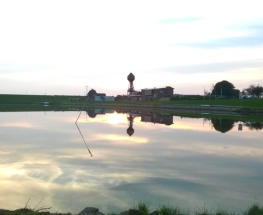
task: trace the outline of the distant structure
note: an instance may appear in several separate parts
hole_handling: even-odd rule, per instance
[[[141,114],[141,121],[144,122],[148,122],[162,124],[168,125],[168,126],[173,124],[173,116],[171,115],[167,115],[156,113],[144,113],[146,114]]]
[[[113,101],[116,99],[112,96],[106,96],[106,94],[104,93],[98,93],[93,89],[92,89],[87,93],[87,97],[89,100],[100,101]]]
[[[121,99],[136,100],[154,100],[166,98],[170,99],[173,95],[173,90],[175,89],[169,86],[168,86],[164,88],[157,88],[147,89],[143,89],[140,91],[135,91],[133,81],[134,83],[135,78],[134,74],[130,73],[127,77],[127,79],[129,82],[129,86],[127,92],[127,97],[123,96],[118,97]]]
[[[134,134],[133,123],[135,117],[131,114],[129,114],[129,116],[127,118],[129,122],[129,126],[127,130],[127,134],[130,136],[132,136]]]
[[[103,109],[101,109],[97,108],[95,109],[89,109],[86,111],[87,115],[91,118],[94,118],[98,115],[103,115],[109,113],[114,113],[114,110],[108,109],[101,108]]]
[[[136,118],[140,118],[142,123],[143,122],[148,123],[161,124],[169,126],[173,124],[173,116],[172,114],[152,112],[144,111],[119,109],[115,110],[102,108],[98,108],[94,109],[89,109],[86,111],[87,115],[91,118],[95,118],[98,114],[99,115],[116,112],[119,113],[123,113],[127,114],[128,126],[127,130],[126,131],[129,136],[130,136],[134,135],[135,131],[133,127],[134,119]]]
[[[164,88],[142,89],[141,91],[142,97],[147,100],[150,99],[156,99],[165,98],[169,98],[173,96],[173,91],[174,89],[172,87],[168,86]]]
[[[136,112],[130,111],[132,112],[128,112],[128,114],[129,114],[127,118],[129,122],[129,126],[127,130],[127,134],[130,136],[132,136],[135,132],[133,125],[134,119],[137,117],[141,117],[141,122],[147,122],[167,125],[168,126],[173,124],[173,115],[156,113],[149,112],[145,113],[143,112],[139,113],[135,111]],[[127,112],[124,111],[124,113],[127,113]]]
[[[129,87],[127,91],[128,95],[132,95],[133,91],[134,93],[134,88],[133,81],[135,80],[135,76],[131,73],[127,76],[127,80],[129,81]]]

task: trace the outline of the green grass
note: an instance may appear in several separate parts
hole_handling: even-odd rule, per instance
[[[263,99],[214,99],[208,100],[202,99],[204,100],[178,100],[170,101],[171,104],[178,104],[197,105],[216,105],[231,106],[235,106],[249,108],[263,108]]]
[[[207,105],[224,106],[239,107],[255,109],[263,109],[263,99],[195,99],[197,100],[177,99],[179,100],[163,101],[119,101],[114,103],[118,104],[122,104],[124,103],[131,104],[135,104],[154,105],[183,105],[194,106]]]
[[[0,210],[0,215],[72,215],[69,213],[51,213],[48,211],[44,211],[34,210],[26,208],[21,208],[23,209],[18,209],[13,211],[7,210]]]
[[[263,215],[263,207],[256,205],[251,206],[248,210],[242,213],[230,213],[226,211],[209,211],[205,209],[193,212],[194,213],[184,212],[182,211],[177,208],[162,206],[158,209],[152,212],[151,213],[147,205],[143,203],[139,203],[137,207],[133,209],[129,209],[124,212],[123,212],[119,214],[126,215],[193,215],[191,214],[198,215]],[[70,215],[70,213],[51,213],[47,211],[39,210],[34,210],[26,208],[16,210],[12,211],[8,210],[1,210],[0,208],[0,215]],[[108,215],[117,215],[120,213],[108,213]]]
[[[217,105],[226,106],[239,107],[255,109],[263,109],[263,99],[194,99],[190,100],[184,99],[176,99],[169,101],[126,101],[104,102],[94,102],[90,101],[88,102],[85,96],[79,96],[45,95],[18,95],[4,94],[0,94],[0,104],[39,104],[42,102],[49,102],[54,105],[69,104],[85,104],[89,103],[96,104],[111,104],[115,105],[122,104],[155,105],[153,106],[172,105],[188,105],[192,106],[209,105]]]
[[[82,103],[86,101],[86,98],[83,96],[70,96],[50,95],[15,95],[5,94],[1,94],[0,97],[0,104],[40,104],[43,102],[48,102],[55,105],[58,104],[63,104],[78,103]]]

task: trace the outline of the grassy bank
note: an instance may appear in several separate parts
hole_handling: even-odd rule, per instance
[[[137,103],[135,104],[164,105],[178,105],[197,106],[203,105],[220,106],[240,107],[246,108],[257,109],[263,109],[263,99],[205,99],[191,100],[177,99],[179,100],[163,101],[138,101],[140,102],[128,101],[130,102],[125,101],[115,102],[120,104],[125,103],[132,104]]]
[[[0,109],[2,105],[3,106],[12,108],[16,108],[10,106],[18,105],[24,108],[29,107],[34,108],[38,108],[42,106],[46,103],[53,106],[77,106],[81,107],[89,105],[112,105],[117,107],[120,105],[134,105],[141,106],[146,105],[154,107],[160,107],[164,106],[177,107],[181,105],[192,107],[208,106],[225,107],[234,107],[247,109],[252,110],[263,110],[263,99],[209,99],[188,100],[182,99],[178,99],[166,101],[126,101],[104,102],[100,102],[88,101],[85,96],[66,96],[50,95],[20,95],[0,94]]]
[[[216,99],[206,100],[202,99],[204,100],[175,100],[170,102],[171,104],[175,104],[194,105],[216,105],[231,106],[235,106],[247,108],[255,108],[262,109],[263,107],[263,99]]]
[[[185,212],[179,209],[180,208],[175,208],[163,206],[158,209],[151,212],[150,211],[148,207],[145,204],[141,203],[143,204],[139,204],[136,208],[130,209],[127,210],[120,213],[110,213],[107,215],[192,215],[190,214],[199,215],[263,215],[263,207],[256,205],[251,206],[249,209],[242,213],[228,212],[224,210],[210,211],[205,209],[199,210],[197,210],[193,212]],[[1,210],[0,208],[0,215],[71,215],[71,213],[51,213],[47,211],[43,210],[35,210],[24,208],[12,211],[8,210]],[[79,215],[104,215],[103,213],[98,210],[100,209],[94,208],[85,208],[84,210],[79,213]]]
[[[190,106],[199,105],[213,105],[228,106],[232,106],[248,108],[259,108],[263,109],[263,99],[196,99],[192,100],[182,99],[174,99],[176,100],[162,101],[124,101],[106,102],[112,104],[138,104],[161,105],[192,105]],[[44,102],[48,102],[53,105],[60,104],[80,104],[95,103],[93,102],[88,102],[85,96],[50,95],[22,95],[4,94],[0,94],[0,104],[40,104]],[[100,102],[96,102],[99,104]]]
[[[86,101],[86,97],[82,96],[73,96],[49,95],[20,95],[4,94],[0,94],[0,104],[10,105],[13,104],[18,104],[22,105],[27,104],[41,104],[44,102],[48,102],[53,105],[65,104],[78,103],[85,103]]]

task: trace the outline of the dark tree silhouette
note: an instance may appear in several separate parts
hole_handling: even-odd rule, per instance
[[[245,89],[245,93],[249,94],[250,95],[257,96],[259,98],[260,96],[263,92],[263,87],[259,85],[255,86],[253,85],[252,84],[249,88]]]
[[[219,131],[223,133],[230,131],[233,128],[234,124],[234,120],[228,119],[218,119],[212,118],[211,121],[215,130]]]
[[[91,118],[95,118],[97,114],[96,115],[95,109],[91,109],[93,110],[88,110],[87,112],[89,117]]]
[[[252,122],[247,122],[245,125],[251,130],[256,129],[254,130],[259,130],[263,129],[263,124],[259,122],[254,122],[250,123]]]
[[[227,97],[229,98],[238,97],[239,93],[239,90],[235,89],[234,85],[231,83],[225,80],[222,81],[217,83],[216,83],[212,90],[212,95],[218,97]]]
[[[94,98],[95,95],[96,97],[97,93],[94,89],[91,89],[88,93],[88,95],[87,93],[88,98]]]

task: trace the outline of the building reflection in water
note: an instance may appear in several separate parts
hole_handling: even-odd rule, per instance
[[[141,122],[147,122],[167,125],[168,126],[173,124],[173,114],[163,113],[153,112],[149,112],[133,110],[116,110],[117,114],[118,113],[128,114],[127,121],[128,119],[128,123],[127,134],[131,137],[135,132],[133,125],[134,119],[140,116]],[[238,131],[243,131],[243,127],[247,127],[251,130],[259,130],[263,129],[263,124],[260,122],[256,122],[244,121],[242,122],[238,120],[229,119],[221,118],[207,118],[207,120],[211,121],[213,128],[217,131],[222,133],[226,133],[232,130],[235,125],[235,123],[238,123]],[[87,111],[87,115],[92,118],[94,118],[99,114],[113,113],[115,110],[103,109],[92,109]]]
[[[134,133],[133,122],[135,117],[141,117],[141,122],[148,122],[162,124],[169,125],[173,124],[173,115],[162,114],[158,113],[146,113],[140,112],[142,113],[137,113],[135,114],[129,113],[129,115],[127,118],[129,122],[129,126],[127,130],[127,134],[130,136],[132,136]]]
[[[147,112],[147,113],[140,111],[129,111],[117,110],[117,113],[123,113],[128,114],[127,118],[128,122],[127,134],[130,136],[132,136],[133,135],[135,131],[133,127],[133,123],[135,118],[139,117],[141,118],[141,122],[146,122],[162,124],[167,125],[172,125],[173,123],[173,115],[169,114],[165,114],[153,112]],[[114,111],[115,110],[99,109],[91,109],[86,111],[88,116],[91,118],[95,118],[97,115],[109,113],[113,113]]]
[[[151,112],[147,112],[132,110],[126,111],[128,110],[123,110],[101,109],[91,109],[86,111],[86,116],[89,116],[90,118],[94,118],[98,115],[102,115],[115,112],[123,114],[127,114],[128,127],[126,131],[129,136],[133,136],[135,132],[134,125],[134,119],[138,117],[142,120],[140,121],[147,123],[147,122],[161,124],[169,126],[173,124],[173,114],[163,113]],[[235,123],[238,123],[238,131],[242,132],[244,126],[252,130],[259,130],[263,129],[263,125],[261,122],[239,121],[231,119],[217,118],[204,118],[204,120],[209,120],[216,131],[223,133],[229,132],[235,125]],[[78,131],[91,157],[93,156],[83,134],[80,127],[79,128],[78,122],[81,112],[80,112],[77,118],[75,123]],[[183,116],[180,117],[183,118]]]
[[[134,134],[133,123],[135,116],[134,116],[131,114],[129,114],[129,116],[127,118],[129,122],[129,126],[127,130],[127,134],[130,136],[132,136]]]
[[[97,115],[102,114],[110,113],[114,113],[114,110],[102,109],[97,108],[95,109],[91,109],[86,111],[87,115],[91,118],[95,118]]]

